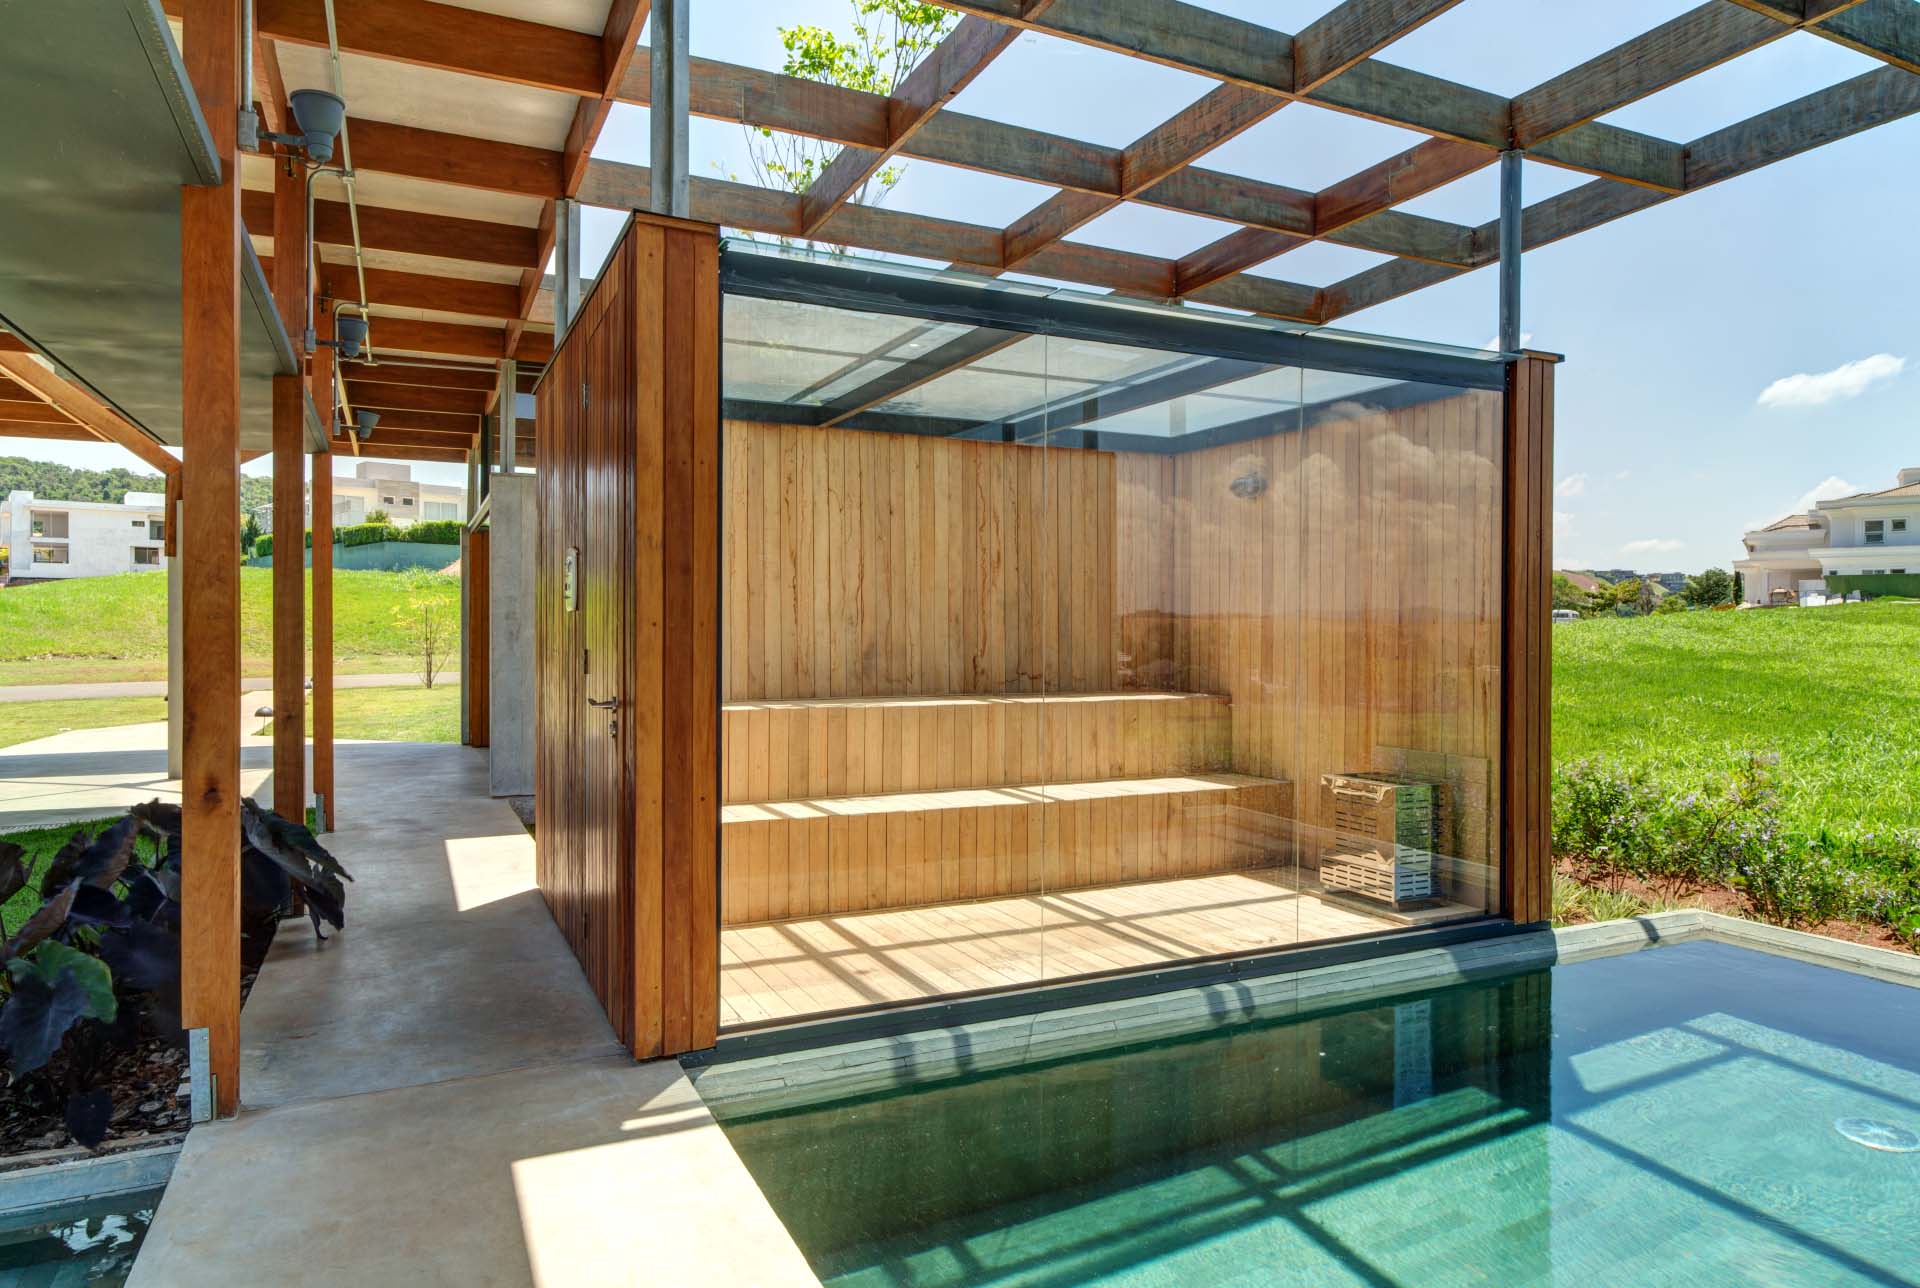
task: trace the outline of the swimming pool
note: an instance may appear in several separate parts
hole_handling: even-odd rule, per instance
[[[33,1211],[0,1216],[0,1288],[63,1288],[84,1285],[107,1288],[125,1283],[162,1192],[156,1188],[106,1198],[59,1204]]]
[[[823,1281],[841,1285],[1041,1285],[1874,1284],[1920,1280],[1920,990],[1726,943],[1699,940],[1381,1000],[1329,1013],[1237,1024],[1024,1066],[993,1068],[819,1103],[715,1104],[730,1139]]]

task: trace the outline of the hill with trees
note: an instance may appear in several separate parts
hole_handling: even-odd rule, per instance
[[[90,470],[16,456],[0,456],[0,497],[15,490],[29,491],[39,499],[120,503],[127,492],[163,493],[165,481],[157,474],[137,472],[120,467],[104,470]],[[243,475],[241,481],[242,511],[250,511],[271,502],[271,478]]]

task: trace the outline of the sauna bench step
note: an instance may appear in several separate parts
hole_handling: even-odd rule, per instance
[[[722,708],[723,801],[733,804],[1150,777],[1225,771],[1231,768],[1232,714],[1229,699],[1217,694],[1131,690],[1127,691],[989,695],[913,695],[734,701]]]
[[[722,824],[784,821],[1017,806],[1043,806],[1074,802],[1175,795],[1220,796],[1223,802],[1247,788],[1288,786],[1283,781],[1235,774],[1205,774],[911,792],[728,805],[722,809]]]
[[[1193,774],[820,798],[728,805],[722,811],[722,924],[1022,894],[1245,869],[1290,861],[1294,848],[1292,784],[1282,781],[1236,774]]]

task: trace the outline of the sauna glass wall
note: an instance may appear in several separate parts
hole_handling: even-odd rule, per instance
[[[724,311],[722,1024],[739,1026],[1338,939],[1486,914],[1498,903],[1494,771],[1499,725],[1499,392],[783,299],[728,295]]]

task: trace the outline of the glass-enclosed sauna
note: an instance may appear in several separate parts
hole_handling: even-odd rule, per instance
[[[1483,917],[1499,909],[1503,371],[1499,356],[1404,345],[1245,318],[865,262],[729,245],[722,266],[720,1023],[725,1028],[1314,944]]]

